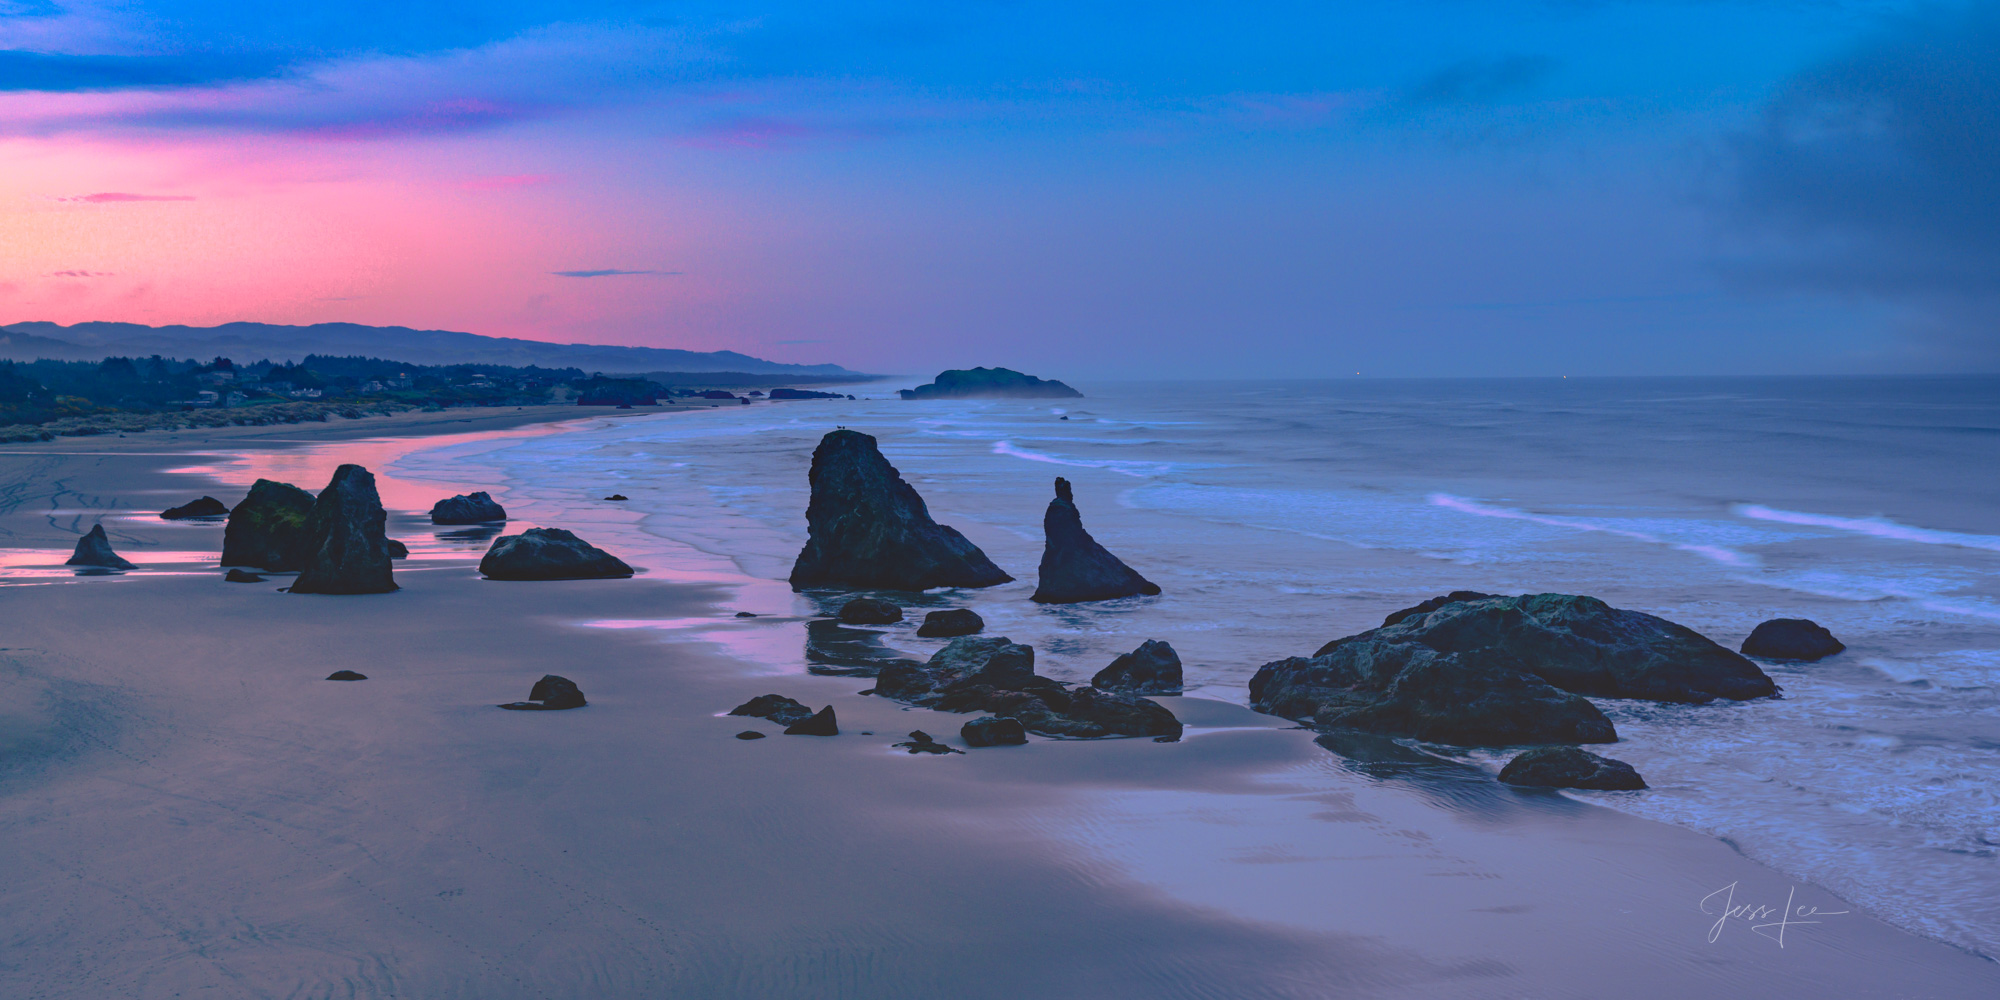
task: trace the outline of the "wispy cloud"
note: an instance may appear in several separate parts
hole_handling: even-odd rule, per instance
[[[184,195],[155,195],[115,192],[103,192],[78,196],[59,198],[58,201],[88,203],[153,202],[171,202],[194,201],[195,197]]]
[[[676,275],[682,273],[677,271],[606,269],[594,269],[550,272],[554,275],[575,278],[589,278],[609,276],[634,275]]]
[[[47,277],[82,278],[89,278],[113,276],[113,272],[97,272],[85,270],[62,270],[49,273]]]

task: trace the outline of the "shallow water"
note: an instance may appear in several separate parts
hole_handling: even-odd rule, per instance
[[[1697,707],[1602,701],[1624,739],[1612,752],[1641,769],[1653,790],[1577,796],[1724,837],[1756,860],[1829,889],[1902,927],[2000,957],[2000,576],[2000,509],[1991,501],[2000,443],[2000,379],[1930,379],[1680,379],[1105,385],[1076,401],[814,401],[576,425],[564,434],[480,435],[394,458],[383,472],[405,483],[490,485],[517,521],[566,526],[655,573],[739,583],[739,607],[764,614],[807,615],[820,607],[781,584],[803,540],[807,464],[818,437],[839,424],[870,432],[939,518],[978,542],[1018,582],[982,591],[937,591],[909,603],[976,608],[996,633],[1037,646],[1042,672],[1077,681],[1149,637],[1173,642],[1200,694],[1239,702],[1257,665],[1378,624],[1384,614],[1446,590],[1586,593],[1685,623],[1732,647],[1761,619],[1807,616],[1833,629],[1850,651],[1816,665],[1771,665],[1784,699]],[[1031,604],[1042,516],[1055,474],[1073,479],[1087,527],[1166,592],[1159,597],[1055,608]],[[601,623],[694,630],[780,672],[801,668],[796,633],[685,621]],[[398,514],[414,553],[476,554],[480,544],[417,539],[412,510]],[[933,647],[904,626],[887,641],[918,655]],[[1496,770],[1500,755],[1466,755]]]

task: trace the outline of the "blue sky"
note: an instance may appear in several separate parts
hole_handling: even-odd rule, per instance
[[[0,0],[0,124],[20,241],[0,253],[0,319],[400,323],[514,336],[720,349],[897,372],[997,363],[1063,376],[1494,375],[1960,371],[1998,368],[2000,23],[1984,5],[1838,2],[1460,2],[1249,4],[82,3]]]

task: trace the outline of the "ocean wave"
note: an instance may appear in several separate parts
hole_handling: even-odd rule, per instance
[[[1880,538],[1932,545],[1940,545],[2000,552],[2000,536],[1970,534],[1909,526],[1882,517],[1856,518],[1789,511],[1753,504],[1737,504],[1732,509],[1737,515],[1751,519],[1833,529]]]
[[[1515,509],[1490,505],[1444,493],[1431,493],[1427,499],[1432,505],[1473,515],[1523,521],[1586,532],[1605,533],[1649,543],[1666,545],[1728,566],[1749,567],[1759,564],[1754,557],[1717,545],[1698,543],[1677,542],[1646,532],[1581,519],[1535,514]]]
[[[1101,469],[1135,477],[1149,477],[1164,474],[1174,469],[1172,463],[1120,460],[1089,460],[1064,457],[1018,447],[1007,439],[993,442],[991,450],[993,454],[1018,458],[1026,460],[1072,467]]]

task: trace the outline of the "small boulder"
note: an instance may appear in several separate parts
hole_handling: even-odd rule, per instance
[[[249,566],[277,572],[295,571],[303,567],[306,544],[304,533],[305,520],[315,504],[313,495],[290,484],[259,478],[246,496],[230,513],[226,524],[220,564],[227,566]]]
[[[627,501],[629,498],[621,494],[613,494],[602,498],[606,501],[614,501],[618,502]]]
[[[1627,763],[1593,754],[1574,746],[1538,747],[1522,753],[1509,762],[1498,775],[1501,782],[1522,786],[1572,788],[1595,790],[1639,790],[1648,787],[1639,774]]]
[[[902,608],[887,601],[863,597],[848,601],[842,607],[838,615],[840,621],[850,624],[873,625],[890,624],[901,621],[905,615]]]
[[[1183,689],[1182,663],[1171,645],[1163,641],[1149,640],[1130,653],[1120,655],[1091,679],[1091,686],[1103,690],[1142,694],[1179,694]]]
[[[1769,659],[1803,661],[1814,661],[1842,652],[1846,647],[1825,628],[1812,621],[1804,619],[1772,619],[1759,624],[1740,646],[1742,654]]]
[[[1031,599],[1040,603],[1079,603],[1161,593],[1160,588],[1134,571],[1092,538],[1082,524],[1069,481],[1059,476],[1055,481],[1056,497],[1050,503],[1044,517],[1045,547],[1040,566],[1038,587]]]
[[[981,747],[1027,744],[1026,730],[1018,719],[987,716],[969,721],[961,729],[961,737],[970,747]]]
[[[407,558],[410,554],[406,545],[398,540],[392,539],[386,539],[385,543],[391,559]]]
[[[258,574],[235,568],[231,568],[226,573],[224,578],[226,582],[241,583],[252,583],[263,582],[265,578]]]
[[[430,512],[432,523],[438,525],[464,525],[503,521],[508,519],[503,507],[493,500],[487,492],[480,491],[469,494],[453,496],[437,502]]]
[[[827,706],[809,718],[793,724],[783,731],[785,735],[838,736],[837,720],[832,706]]]
[[[1065,715],[1072,719],[1098,726],[1108,734],[1126,736],[1180,737],[1183,726],[1173,714],[1157,703],[1142,697],[1087,687],[1071,692],[1071,701]]]
[[[739,740],[754,740],[766,738],[766,734],[758,731],[742,731],[736,734],[735,738]]]
[[[172,520],[219,517],[229,514],[229,508],[213,497],[205,496],[188,503],[161,511],[160,518]]]
[[[555,675],[545,675],[532,686],[528,701],[500,705],[503,709],[518,710],[561,710],[582,707],[588,703],[579,687],[571,680]]]
[[[134,569],[134,565],[115,553],[101,524],[97,524],[77,542],[73,555],[66,561],[66,565],[118,569]]]
[[[562,529],[536,528],[517,535],[506,535],[498,537],[480,563],[479,571],[489,579],[526,581],[546,580],[625,578],[634,575],[631,566]]]
[[[386,516],[371,473],[360,465],[344,464],[338,467],[326,488],[316,498],[303,527],[305,559],[299,576],[290,589],[293,594],[367,594],[391,592],[399,589],[393,579],[389,546],[384,530]]]
[[[768,694],[756,697],[730,711],[728,715],[765,718],[782,725],[791,725],[809,718],[814,714],[808,707],[792,699],[774,694]]]
[[[928,734],[920,730],[909,732],[909,740],[892,744],[893,747],[906,749],[909,754],[931,754],[935,755],[960,754],[965,752],[937,742]]]
[[[754,618],[759,617],[757,614],[745,611],[740,611],[735,613],[734,617],[739,618]]]
[[[330,674],[326,679],[330,681],[359,681],[367,679],[366,675],[350,670],[343,669]]]
[[[952,637],[972,635],[983,631],[985,622],[978,614],[970,609],[961,608],[928,612],[916,634],[921,637]]]

